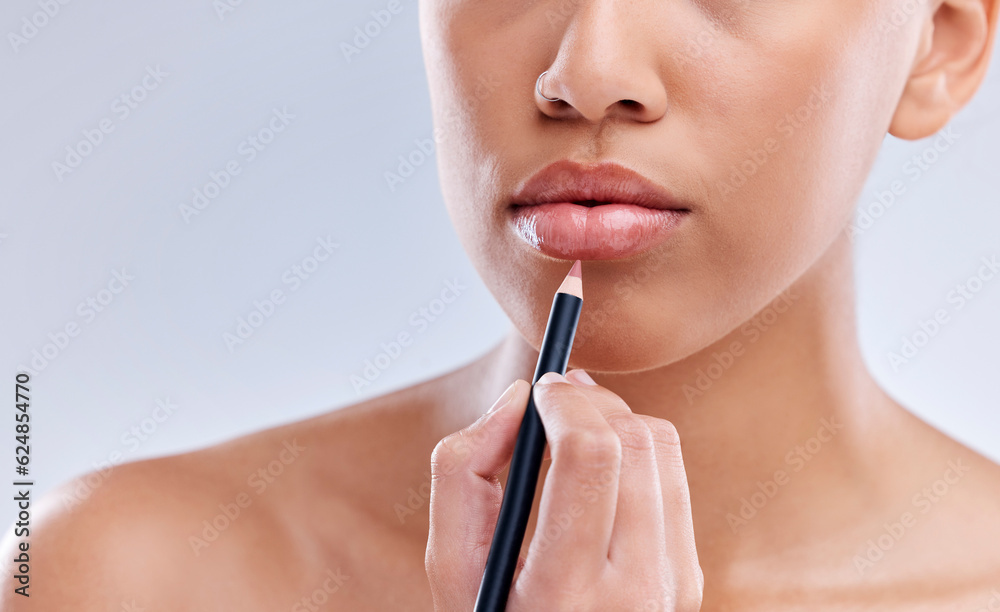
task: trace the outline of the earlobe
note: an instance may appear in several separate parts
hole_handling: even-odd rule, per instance
[[[907,140],[917,140],[932,135],[941,129],[958,110],[947,88],[946,77],[940,70],[935,72],[918,76],[911,76],[900,99],[888,131],[893,136]]]
[[[940,0],[932,16],[924,25],[914,64],[903,91],[888,130],[891,135],[904,139],[914,140],[926,137],[940,130],[969,100],[981,84],[988,67],[997,25],[997,12],[1000,0]]]

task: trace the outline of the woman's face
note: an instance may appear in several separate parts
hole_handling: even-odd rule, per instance
[[[668,238],[644,250],[619,257],[583,261],[585,300],[571,364],[597,371],[637,371],[668,364],[719,341],[794,283],[844,232],[869,169],[887,131],[911,66],[928,3],[914,3],[915,14],[895,13],[898,4],[887,0],[808,2],[801,0],[695,0],[670,2],[647,0],[423,0],[420,4],[421,29],[434,116],[440,177],[447,209],[473,264],[517,328],[536,348],[540,345],[553,293],[573,261],[542,252],[514,223],[512,202],[516,189],[541,168],[564,158],[586,164],[612,161],[634,170],[669,191],[687,210]],[[542,92],[563,102],[547,102],[535,93],[536,78],[547,69]]]

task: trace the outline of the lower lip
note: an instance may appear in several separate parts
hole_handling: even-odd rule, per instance
[[[686,211],[654,209],[631,204],[611,203],[591,207],[568,202],[513,206],[512,221],[516,234],[528,244],[545,254],[560,259],[602,260],[623,258],[650,248],[666,240],[676,228]]]

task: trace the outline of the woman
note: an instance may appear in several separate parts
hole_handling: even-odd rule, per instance
[[[476,362],[421,384],[309,419],[191,453],[123,465],[84,497],[72,481],[41,503],[31,529],[31,598],[15,596],[18,578],[7,576],[3,610],[472,610],[552,294],[575,259],[582,259],[585,302],[567,376],[549,376],[533,391],[550,442],[508,610],[1000,610],[1000,467],[913,417],[877,386],[862,362],[855,331],[850,230],[853,206],[886,133],[909,140],[933,135],[972,97],[986,73],[997,24],[998,0],[851,0],[831,3],[725,0],[706,2],[487,2],[428,0],[420,4],[423,45],[439,145],[439,170],[448,211],[471,260],[514,324],[509,337]],[[6,559],[20,554],[6,538]]]

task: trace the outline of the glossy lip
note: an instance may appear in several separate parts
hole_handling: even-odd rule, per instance
[[[635,172],[613,162],[585,165],[568,160],[562,160],[547,166],[527,180],[513,195],[510,210],[510,220],[518,237],[535,249],[554,257],[564,259],[615,259],[628,256],[652,247],[667,239],[690,209],[678,201],[664,188]]]

